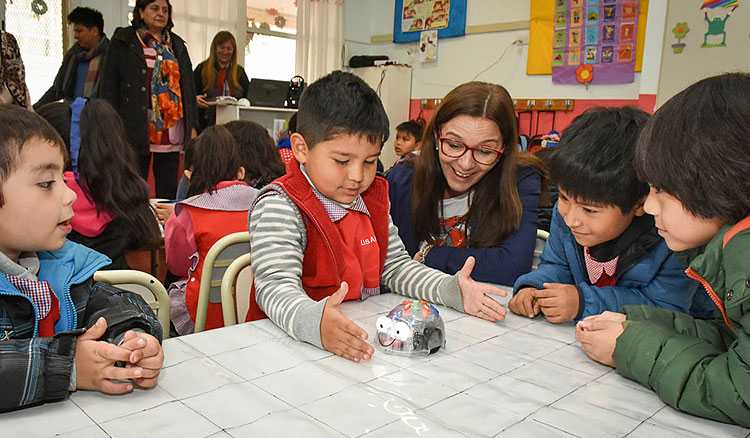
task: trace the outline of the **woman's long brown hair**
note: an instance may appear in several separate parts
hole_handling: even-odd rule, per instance
[[[216,56],[216,47],[225,43],[231,41],[234,51],[228,66],[227,75],[227,79],[232,87],[243,92],[245,91],[238,81],[238,73],[239,67],[237,61],[237,45],[235,37],[228,31],[221,31],[216,34],[211,43],[211,48],[209,57],[203,65],[201,73],[204,80],[205,84],[202,90],[204,92],[216,87],[216,75],[217,77],[216,65],[217,61]]]
[[[467,245],[474,248],[495,246],[518,230],[521,221],[522,207],[516,183],[517,166],[531,166],[537,169],[545,181],[546,171],[541,161],[532,155],[522,154],[517,151],[518,130],[511,97],[502,86],[481,82],[470,82],[459,86],[447,94],[426,127],[420,152],[415,161],[415,173],[411,209],[416,242],[432,242],[440,236],[442,230],[439,222],[441,201],[448,186],[439,161],[438,131],[445,123],[460,115],[485,118],[495,122],[501,132],[504,152],[501,158],[487,174],[472,187],[474,194],[467,218],[468,222],[482,225],[469,230]]]

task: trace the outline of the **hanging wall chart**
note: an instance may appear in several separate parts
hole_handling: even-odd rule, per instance
[[[396,0],[395,5],[393,43],[402,43],[420,41],[420,34],[422,31],[437,30],[438,38],[461,36],[465,34],[467,0]]]

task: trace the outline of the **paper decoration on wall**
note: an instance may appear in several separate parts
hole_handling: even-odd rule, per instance
[[[395,4],[394,27],[394,43],[400,43],[420,41],[421,37],[420,32],[428,30],[436,30],[438,38],[461,36],[465,34],[466,20],[466,10],[467,0],[396,0]]]
[[[672,30],[672,32],[677,39],[677,43],[671,45],[672,49],[675,54],[682,52],[686,44],[681,42],[681,41],[686,35],[690,30],[688,26],[687,22],[678,22]]]
[[[553,66],[553,50],[560,46],[553,47],[556,34],[554,26],[556,5],[556,0],[531,0],[530,16],[529,44],[526,73],[532,75],[551,74]],[[641,68],[645,43],[645,32],[647,21],[647,14],[649,7],[649,0],[639,0],[635,46],[635,71],[640,72]],[[565,42],[560,43],[564,46]]]
[[[708,24],[708,29],[704,36],[704,41],[701,47],[726,47],[726,35],[725,26],[726,22],[731,15],[737,8],[740,3],[736,0],[708,0],[703,2],[700,10],[704,10],[704,16],[705,20]],[[713,42],[708,43],[709,36],[717,36],[721,34],[722,38],[720,43]],[[723,8],[719,14],[712,14],[712,18],[710,18],[707,9],[714,9],[719,7]],[[732,8],[727,12],[723,12],[728,8]],[[719,38],[712,38],[713,41]]]
[[[634,82],[638,7],[638,2],[631,0],[555,0],[552,70],[553,84],[588,84],[600,83],[605,84]]]
[[[421,32],[420,39],[420,58],[421,62],[432,62],[436,61],[437,57],[437,49],[438,37],[437,30],[430,30]]]

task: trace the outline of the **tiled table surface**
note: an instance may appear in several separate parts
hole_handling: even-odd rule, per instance
[[[665,405],[655,394],[587,358],[575,341],[573,323],[554,325],[539,317],[533,320],[509,314],[505,322],[491,323],[438,306],[447,325],[447,347],[432,356],[407,358],[377,353],[370,362],[356,364],[293,340],[267,320],[230,327],[164,341],[165,364],[157,387],[117,397],[91,392],[78,392],[66,401],[0,415],[0,434],[4,437],[209,437],[467,437],[699,437],[750,437],[750,430],[683,414]],[[343,303],[343,312],[367,330],[373,343],[375,319],[404,299],[390,293],[361,302]]]

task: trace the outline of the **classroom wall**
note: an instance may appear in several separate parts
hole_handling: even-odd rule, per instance
[[[750,4],[743,1],[725,22],[726,40],[726,47],[701,47],[709,26],[698,3],[686,8],[682,0],[670,0],[665,24],[663,42],[663,57],[661,61],[661,76],[659,83],[658,106],[687,86],[703,78],[729,71],[750,71],[750,38],[748,34],[750,19]],[[675,53],[671,46],[679,42],[672,32],[677,22],[686,22],[690,29],[680,43],[685,44],[681,53]],[[718,8],[705,10],[711,19],[725,17],[730,9]],[[708,36],[708,43],[721,41],[721,36]]]
[[[70,0],[70,11],[79,6],[92,8],[100,11],[103,15],[105,27],[104,31],[107,36],[111,37],[117,27],[128,25],[128,13],[130,10],[127,5],[127,0],[112,0],[108,1],[94,0]],[[69,39],[71,45],[76,42],[72,37],[72,30]]]
[[[632,104],[652,112],[658,87],[667,3],[661,0],[650,1],[642,72],[636,74],[634,83],[613,85],[592,85],[587,88],[581,85],[553,85],[550,75],[526,75],[529,29],[466,35],[462,37],[440,39],[438,43],[438,61],[430,63],[420,63],[416,53],[412,56],[408,51],[416,48],[416,44],[370,43],[371,36],[392,34],[395,0],[347,0],[345,4],[345,60],[356,54],[382,54],[413,66],[411,116],[419,114],[419,98],[441,98],[456,85],[473,80],[481,80],[502,84],[514,98],[576,98],[574,112],[558,112],[554,127],[559,130],[586,108],[597,105],[615,105]],[[467,6],[467,26],[529,20],[530,0],[470,0]],[[528,116],[521,116],[521,132],[532,134],[552,129],[551,114],[542,114],[538,128],[535,114],[532,129],[528,133]],[[519,38],[525,45],[518,47],[510,45]],[[491,67],[507,49],[501,61]],[[425,111],[422,116],[429,117],[430,111]]]

